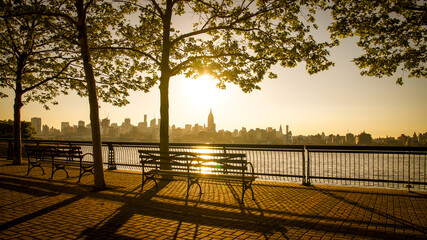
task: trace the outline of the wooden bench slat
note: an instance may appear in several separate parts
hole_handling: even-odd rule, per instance
[[[82,175],[87,172],[91,172],[93,175],[93,162],[83,161],[83,159],[86,155],[91,153],[84,154],[80,146],[46,145],[24,145],[25,150],[26,148],[28,159],[28,169],[27,176],[31,169],[35,167],[40,167],[45,175],[44,170],[42,166],[42,162],[51,163],[52,170],[51,179],[56,171],[61,169],[65,171],[68,178],[68,172],[65,167],[74,165],[80,168],[79,180],[77,181],[80,182]]]
[[[201,193],[201,189],[198,179],[202,178],[229,181],[238,181],[242,182],[242,204],[245,191],[249,189],[252,191],[252,197],[254,200],[254,193],[252,187],[252,183],[256,178],[252,164],[247,161],[245,154],[235,153],[206,153],[190,152],[176,151],[164,152],[149,149],[151,150],[138,150],[142,166],[142,183],[141,192],[147,179],[153,179],[157,187],[156,175],[183,177],[188,178],[187,195],[188,200],[189,189],[192,184],[198,184]],[[163,165],[168,166],[168,169],[160,169]],[[248,166],[252,167],[249,170]]]
[[[224,180],[234,180],[239,181],[243,180],[242,175],[234,175],[230,174],[226,175],[220,174],[205,173],[201,173],[191,172],[189,173],[185,171],[164,170],[163,170],[152,170],[146,173],[153,174],[157,174],[173,176],[180,176],[185,177],[189,176],[192,178],[206,178]],[[249,176],[245,176],[245,181],[254,181],[257,177]]]

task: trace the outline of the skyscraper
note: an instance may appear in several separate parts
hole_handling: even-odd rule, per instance
[[[34,117],[32,118],[31,119],[31,123],[32,125],[35,129],[37,133],[37,134],[41,134],[42,130],[42,127],[41,118]]]
[[[214,122],[214,117],[212,113],[212,109],[210,109],[210,114],[209,112],[208,118],[207,131],[210,132],[216,132],[216,126]]]

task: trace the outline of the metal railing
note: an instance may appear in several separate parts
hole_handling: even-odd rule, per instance
[[[427,185],[426,165],[427,161],[427,148],[423,147],[385,147],[363,146],[306,146],[307,152],[307,184],[316,183],[346,185],[369,186],[395,188],[412,188],[425,190]]]
[[[240,153],[246,154],[247,160],[253,164],[258,179],[265,180],[295,182],[306,184],[323,184],[346,185],[396,188],[412,188],[422,190],[427,190],[427,147],[402,147],[346,146],[280,145],[254,145],[222,144],[183,144],[171,143],[169,148],[190,151]],[[105,167],[109,169],[123,169],[137,171],[141,170],[139,159],[138,150],[143,149],[159,150],[159,143],[107,142],[103,142],[102,153]],[[23,144],[65,144],[80,145],[85,153],[92,152],[92,143],[88,141],[60,141],[38,140],[25,140]],[[0,139],[3,146],[11,147],[10,140]],[[12,151],[3,150],[0,154],[11,153]]]

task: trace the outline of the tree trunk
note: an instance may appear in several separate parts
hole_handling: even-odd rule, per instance
[[[86,14],[84,6],[84,0],[76,0],[75,5],[77,9],[78,19],[77,25],[78,33],[78,38],[81,50],[81,55],[83,62],[84,67],[85,75],[88,91],[90,110],[90,118],[92,134],[93,149],[94,163],[94,181],[95,189],[99,190],[105,188],[105,184],[103,168],[102,149],[99,116],[99,108],[98,104],[96,84],[92,64],[91,66],[91,61],[88,43],[87,31],[86,18]]]
[[[14,140],[13,149],[13,158],[12,165],[20,165],[22,162],[22,146],[21,148],[22,139],[21,141],[22,136],[21,131],[22,133],[21,126],[21,109],[23,105],[22,100],[22,74],[24,66],[25,60],[25,56],[21,56],[18,62],[16,79],[15,86],[14,114],[13,135]]]
[[[168,151],[169,147],[169,95],[168,97],[169,91],[169,79],[162,79],[159,86],[160,90],[160,144],[160,149],[163,153],[164,152]]]
[[[160,87],[160,115],[161,119],[160,124],[160,151],[165,152],[169,151],[169,89],[170,71],[169,62],[171,46],[170,45],[170,32],[172,12],[172,7],[173,5],[171,0],[168,0],[165,13],[162,18],[163,24],[163,36],[162,57],[160,69],[161,69]]]
[[[13,132],[14,143],[13,146],[13,159],[12,164],[15,165],[20,165],[22,162],[22,154],[21,141],[22,143],[21,136],[21,109],[23,105],[22,100],[22,95],[19,90],[19,92],[15,91],[14,115]]]
[[[161,80],[159,88],[160,88],[160,118],[161,116],[160,123],[160,151],[163,152],[162,157],[167,158],[169,154],[164,154],[169,151],[169,99],[168,95],[169,91],[169,78],[163,78],[162,76]],[[164,159],[161,164],[161,169],[171,169],[171,166],[168,161]]]

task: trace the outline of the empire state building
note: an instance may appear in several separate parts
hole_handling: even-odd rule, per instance
[[[212,113],[212,109],[210,109],[210,114],[209,112],[208,118],[207,131],[210,132],[216,132],[216,126],[214,122],[214,117]]]

